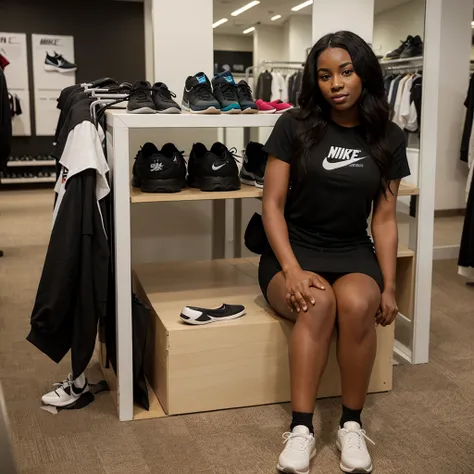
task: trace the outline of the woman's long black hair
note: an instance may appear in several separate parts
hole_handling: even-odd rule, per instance
[[[390,119],[390,107],[387,101],[382,72],[380,65],[375,55],[369,46],[361,37],[349,31],[340,31],[322,37],[313,47],[308,57],[305,65],[299,102],[300,109],[295,109],[296,117],[305,122],[298,137],[297,153],[303,163],[313,146],[320,142],[323,137],[330,119],[330,105],[324,98],[319,88],[318,81],[317,65],[320,54],[328,48],[341,48],[346,50],[351,57],[354,69],[362,82],[362,92],[359,100],[360,120],[361,129],[370,150],[372,156],[381,172],[381,191],[385,193],[387,186],[389,169],[393,159],[393,155],[388,147],[386,138],[387,130]]]

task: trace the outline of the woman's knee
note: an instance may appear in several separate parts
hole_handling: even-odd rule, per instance
[[[326,338],[331,337],[335,325],[336,311],[336,298],[330,287],[325,290],[320,290],[312,288],[310,290],[316,304],[309,303],[307,312],[300,312],[297,316],[297,320],[300,324],[304,324],[312,334],[318,337],[322,337]]]
[[[373,330],[375,323],[375,317],[380,304],[380,295],[376,293],[372,294],[356,294],[352,293],[337,299],[337,312],[338,326],[341,331],[349,331],[356,340],[364,340],[368,333]]]

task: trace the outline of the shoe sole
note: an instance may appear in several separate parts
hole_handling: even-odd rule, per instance
[[[242,113],[245,114],[258,114],[258,109],[253,108],[249,107],[245,109],[242,109]]]
[[[281,466],[279,463],[277,466],[277,470],[282,473],[289,474],[309,474],[311,470],[309,466],[308,470],[302,471],[291,468],[286,467],[286,468]],[[315,449],[310,456],[310,462],[315,457],[317,453],[316,449]]]
[[[194,110],[189,107],[183,103],[182,108],[183,110],[192,114],[221,114],[221,110],[213,106],[208,108],[209,109],[201,110]]]
[[[207,315],[210,319],[211,320],[203,321],[198,321],[194,319],[192,319],[187,315],[185,314],[185,310],[181,314],[180,316],[182,321],[187,324],[194,325],[204,325],[209,324],[215,322],[224,321],[228,321],[237,319],[245,315],[245,311],[243,311],[231,316],[223,317],[218,318]]]
[[[240,177],[240,179],[241,183],[252,186],[254,186],[259,189],[263,189],[264,186],[256,181],[257,180],[249,179],[248,179]]]
[[[188,179],[188,185],[194,188],[198,188],[202,191],[206,192],[227,191],[235,191],[240,189],[241,185],[239,177],[205,177],[200,179],[192,178]]]
[[[46,65],[45,63],[44,69],[48,72],[57,72],[62,74],[71,72],[75,72],[77,70],[77,66],[76,68],[68,69],[62,69],[62,68],[51,65]]]
[[[155,113],[160,114],[181,114],[181,110],[179,108],[175,107],[170,107],[170,108],[163,110],[156,110]]]
[[[340,466],[340,468],[343,472],[351,474],[368,474],[372,473],[373,467],[371,464],[370,468],[350,468],[346,467],[341,461]],[[340,444],[339,441],[336,441],[336,446],[339,451],[342,452],[342,449]]]
[[[268,110],[266,111],[262,110],[258,110],[258,113],[261,114],[272,114],[276,113],[276,109],[272,109],[274,110]]]
[[[152,109],[151,107],[140,107],[142,108],[131,110],[127,109],[127,112],[131,114],[154,114],[157,112],[156,109]]]
[[[153,180],[141,180],[141,191],[145,193],[176,193],[181,191],[185,187],[186,183],[178,179],[155,179]]]
[[[221,108],[221,113],[224,114],[241,114],[242,112],[242,110],[240,109],[230,109],[226,111],[222,109]]]

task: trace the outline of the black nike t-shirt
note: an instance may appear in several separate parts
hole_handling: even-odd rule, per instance
[[[285,213],[291,243],[314,250],[347,249],[373,245],[367,233],[367,222],[374,200],[379,196],[381,175],[379,168],[371,156],[360,126],[349,128],[330,122],[323,138],[314,148],[305,160],[305,167],[294,167],[292,160],[301,159],[294,155],[296,144],[296,135],[302,122],[296,119],[291,112],[285,112],[277,122],[264,148],[268,154],[292,165],[292,180],[288,194]],[[406,140],[403,131],[395,124],[391,122],[388,129],[387,142],[393,155],[393,162],[390,167],[389,180],[396,180],[409,176],[410,172],[406,152]]]

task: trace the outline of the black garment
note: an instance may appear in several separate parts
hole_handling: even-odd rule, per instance
[[[21,102],[19,98],[16,94],[12,94],[10,93],[8,94],[10,105],[11,117],[13,118],[22,114],[22,111]]]
[[[474,177],[471,182],[468,200],[466,208],[466,213],[461,241],[458,263],[459,267],[463,267],[470,272],[474,272]]]
[[[474,75],[471,75],[471,77],[467,96],[464,104],[467,109],[466,114],[462,138],[461,147],[461,154],[460,159],[465,162],[468,162],[469,147],[470,143],[470,138],[473,124],[474,112]]]
[[[265,101],[271,101],[271,90],[273,78],[272,74],[268,71],[264,71],[259,75],[257,83],[256,94],[256,98]]]
[[[291,75],[288,80],[288,101],[294,105],[296,105],[296,104],[292,102],[293,97],[292,95],[294,82],[297,75],[297,73],[295,73]]]
[[[367,222],[373,203],[379,197],[381,175],[378,167],[371,157],[361,127],[346,128],[331,122],[320,143],[314,147],[303,167],[298,156],[294,156],[297,133],[302,124],[291,111],[282,115],[276,124],[264,149],[269,154],[291,165],[291,181],[285,208],[285,217],[288,228],[290,243],[301,266],[315,272],[344,273],[360,272],[370,275],[380,284],[380,271],[375,258],[373,243],[367,232]],[[393,153],[393,162],[390,167],[389,180],[398,180],[410,174],[406,152],[406,144],[404,132],[395,123],[388,123],[387,142]],[[273,259],[271,250],[262,254],[260,276],[266,269],[264,263]],[[262,286],[266,283],[260,279]]]
[[[345,423],[348,422],[357,422],[362,427],[361,417],[362,409],[354,410],[342,405],[342,415],[340,421],[340,427],[343,428]]]
[[[390,105],[392,109],[393,110],[395,106],[398,90],[399,84],[401,80],[406,75],[400,75],[393,79],[393,86],[392,93],[390,99]]]
[[[303,71],[299,71],[295,76],[292,86],[292,90],[290,99],[290,103],[294,104],[296,106],[298,103],[299,98],[301,90],[303,77]]]
[[[413,80],[410,99],[410,103],[414,102],[417,113],[418,123],[418,132],[420,132],[421,128],[422,104],[422,87],[423,77],[418,77]]]
[[[3,72],[0,68],[0,172],[5,169],[11,150],[12,126],[10,108],[6,80]]]
[[[59,205],[31,318],[31,331],[27,338],[33,344],[58,364],[71,348],[73,378],[77,378],[86,368],[93,354],[99,318],[104,317],[106,312],[109,256],[109,250],[102,219],[96,197],[96,171],[88,169],[69,178],[65,193]]]

